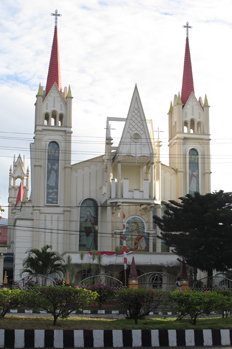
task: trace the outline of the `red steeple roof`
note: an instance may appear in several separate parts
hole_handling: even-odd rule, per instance
[[[192,70],[191,61],[189,45],[188,35],[188,28],[192,28],[188,26],[188,22],[187,21],[187,26],[184,26],[187,30],[186,44],[185,51],[184,67],[183,76],[182,86],[181,97],[182,102],[184,105],[187,101],[189,97],[192,92],[194,93],[194,88]]]
[[[57,26],[57,20],[55,24],[53,43],[50,60],[49,69],[47,79],[46,89],[46,93],[47,95],[54,83],[55,81],[57,85],[59,90],[61,91],[61,79],[60,68],[59,49],[58,41]]]
[[[137,278],[137,271],[136,269],[134,257],[133,256],[132,260],[130,272],[129,278]]]

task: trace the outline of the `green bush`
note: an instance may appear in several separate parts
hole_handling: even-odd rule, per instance
[[[208,291],[201,292],[193,290],[189,290],[183,291],[176,290],[171,294],[169,296],[174,309],[178,314],[177,321],[187,316],[190,316],[190,322],[195,325],[198,315],[204,314],[208,316],[211,312],[219,310],[221,305],[224,301],[224,297],[216,292],[212,292]]]
[[[23,291],[18,290],[14,290],[6,289],[8,290],[1,289],[0,292],[0,318],[3,318],[8,311],[9,313],[10,309],[13,309],[18,308],[23,302],[23,298],[24,294]]]
[[[220,298],[217,305],[217,308],[222,314],[223,319],[225,315],[228,316],[228,314],[232,309],[232,291],[230,290],[216,290],[215,292],[224,297],[220,297]]]
[[[63,318],[67,318],[70,314],[72,312],[82,308],[85,305],[97,298],[97,294],[98,293],[79,288],[65,287],[39,287],[35,291],[31,291],[31,297],[28,298],[30,305],[34,308],[41,309],[45,310],[53,316],[53,324],[55,327],[58,317]]]
[[[159,306],[163,303],[166,293],[162,291],[154,291],[150,289],[124,289],[117,292],[117,298],[119,302],[119,307],[122,312],[126,318],[130,319],[134,319],[136,325],[139,319],[153,311]]]

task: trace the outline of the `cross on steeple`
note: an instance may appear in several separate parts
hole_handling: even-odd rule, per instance
[[[189,22],[186,22],[186,25],[183,25],[183,28],[186,28],[186,37],[190,36],[189,35],[189,29],[193,28],[191,27],[193,26],[189,26]]]
[[[58,14],[58,10],[56,8],[55,13],[51,13],[52,16],[55,16],[55,26],[57,26],[57,17],[59,16],[63,16],[60,14]]]
[[[160,132],[165,132],[160,130],[159,131],[159,126],[158,129],[158,130],[153,131],[158,133],[158,141],[160,138]]]

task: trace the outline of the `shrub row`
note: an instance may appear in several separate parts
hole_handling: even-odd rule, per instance
[[[221,312],[223,317],[232,309],[232,292],[230,291],[227,292],[218,290],[213,292],[207,291],[201,292],[193,290],[181,291],[177,290],[169,295],[169,299],[172,306],[173,311],[178,313],[177,321],[185,317],[190,317],[190,322],[195,325],[198,316],[203,314],[208,316],[211,312],[217,313]]]
[[[167,306],[177,313],[177,321],[185,317],[189,317],[192,324],[196,324],[197,317],[202,314],[208,315],[212,312],[226,314],[232,310],[232,291],[226,291],[202,292],[187,290],[189,291],[181,291],[177,290],[172,293],[168,293],[163,291],[156,291],[149,289],[125,289],[117,291],[112,287],[100,285],[94,285],[87,288],[57,287],[39,287],[32,290],[0,290],[0,317],[4,317],[6,313],[15,308],[34,309],[38,311],[45,310],[53,316],[53,325],[55,326],[58,318],[67,318],[71,312],[79,310],[88,307],[97,302],[99,307],[104,303],[113,299],[116,299],[119,308],[127,319],[134,319],[136,325],[139,319],[154,311],[158,308],[164,311]]]

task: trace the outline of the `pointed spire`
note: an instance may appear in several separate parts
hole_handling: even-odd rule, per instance
[[[23,201],[23,188],[22,183],[21,181],[19,188],[17,197],[15,206],[17,206],[18,203]]]
[[[171,100],[169,111],[169,113],[172,113],[173,111],[173,107],[172,102]]]
[[[180,92],[178,92],[177,104],[181,104],[182,106],[182,100],[180,96]]]
[[[209,106],[207,96],[205,93],[204,106],[204,107],[208,107]]]
[[[134,257],[133,256],[132,260],[130,272],[129,278],[137,278],[137,271],[136,269]]]
[[[40,82],[39,87],[37,95],[40,96],[44,95],[43,94],[43,89],[41,85],[41,84]]]
[[[72,98],[71,88],[69,84],[68,92],[66,97],[68,97]]]
[[[48,93],[55,82],[56,82],[57,85],[59,90],[61,91],[61,79],[60,68],[59,49],[58,43],[57,24],[57,17],[62,15],[58,14],[58,13],[57,9],[54,14],[50,14],[55,17],[55,25],[53,42],[50,60],[48,75],[47,77],[46,94],[48,94]]]
[[[190,27],[188,21],[185,26],[182,27],[186,28],[186,44],[185,51],[184,66],[183,77],[182,86],[181,99],[183,104],[185,104],[187,101],[189,97],[192,92],[195,93],[194,90],[193,78],[192,71],[191,59],[190,55],[189,42],[188,35],[188,31]]]

